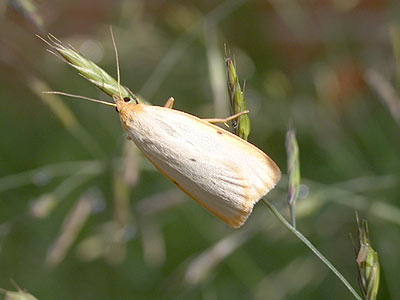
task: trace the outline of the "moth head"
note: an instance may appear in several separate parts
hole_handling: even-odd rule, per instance
[[[124,97],[124,98],[120,96],[113,95],[113,99],[116,105],[116,110],[119,114],[120,113],[128,107],[132,102],[131,98],[129,97]]]
[[[119,114],[122,125],[125,130],[129,127],[130,121],[132,118],[132,112],[134,111],[136,106],[137,106],[138,102],[135,98],[133,101],[130,97],[124,97],[114,96],[113,99],[116,105],[116,110]]]

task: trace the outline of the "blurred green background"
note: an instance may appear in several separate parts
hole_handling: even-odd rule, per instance
[[[33,34],[50,32],[75,48],[114,75],[115,61],[108,25],[113,26],[120,57],[122,83],[154,105],[163,105],[170,95],[175,98],[175,108],[204,118],[229,116],[224,63],[225,50],[235,59],[239,78],[245,83],[245,93],[253,129],[248,140],[271,155],[285,175],[286,161],[284,138],[290,121],[295,127],[300,150],[302,184],[297,209],[297,226],[333,263],[358,291],[354,249],[348,233],[356,234],[355,210],[369,221],[372,242],[380,257],[382,272],[380,299],[399,299],[398,270],[400,266],[399,154],[400,148],[400,2],[396,0],[301,0],[151,1],[37,0],[36,9],[24,10],[23,1],[2,1],[0,5],[0,137],[0,288],[13,289],[10,279],[41,299],[353,299],[342,284],[311,252],[285,229],[262,204],[258,204],[246,224],[238,230],[229,228],[179,191],[152,167],[125,137],[114,109],[79,100],[42,96],[42,90],[57,90],[103,99],[108,99],[66,64],[44,50],[48,47]],[[284,175],[277,188],[267,196],[288,217],[286,179]]]

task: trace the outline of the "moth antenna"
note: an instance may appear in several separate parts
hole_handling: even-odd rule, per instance
[[[63,92],[55,91],[44,91],[41,93],[50,94],[54,94],[66,96],[74,98],[78,98],[94,102],[110,106],[115,107],[117,107],[117,105],[113,103],[92,98],[79,95],[71,94]]]
[[[122,98],[122,93],[120,83],[120,73],[119,62],[118,53],[114,36],[112,28],[112,26],[110,26],[110,31],[113,45],[114,49],[116,62],[117,72],[117,80],[120,97],[121,100]]]

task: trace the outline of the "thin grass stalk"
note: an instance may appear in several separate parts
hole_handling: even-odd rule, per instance
[[[305,244],[324,264],[332,271],[353,295],[355,299],[359,300],[363,300],[351,285],[345,278],[330,262],[306,237],[289,223],[280,213],[274,205],[273,205],[267,200],[263,197],[262,201],[273,214],[285,227]]]
[[[17,11],[22,14],[25,19],[26,19],[35,26],[38,31],[42,33],[45,32],[44,22],[42,16],[39,14],[37,6],[34,1],[28,0],[9,0],[8,3],[10,5]]]

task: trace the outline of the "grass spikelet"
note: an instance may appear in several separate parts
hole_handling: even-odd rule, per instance
[[[244,95],[241,88],[234,64],[230,58],[226,58],[225,60],[227,76],[227,82],[230,101],[233,114],[237,114],[246,110],[245,100]],[[246,140],[247,140],[250,133],[250,120],[247,114],[244,114],[237,119],[233,121],[234,130],[237,135]]]
[[[81,54],[71,46],[67,46],[50,33],[47,40],[39,36],[44,42],[52,49],[48,51],[59,57],[79,72],[79,74],[105,93],[111,97],[120,97],[124,98],[128,97],[132,100],[138,102],[138,97],[136,96],[126,88],[121,85],[120,87],[117,80],[116,80],[92,61]]]
[[[366,220],[359,220],[358,214],[356,214],[357,223],[358,227],[359,238],[358,245],[354,247],[356,252],[357,258],[356,260],[358,268],[359,276],[359,285],[365,300],[376,300],[378,292],[380,279],[380,267],[378,255],[376,251],[372,248],[369,233],[368,225]]]

